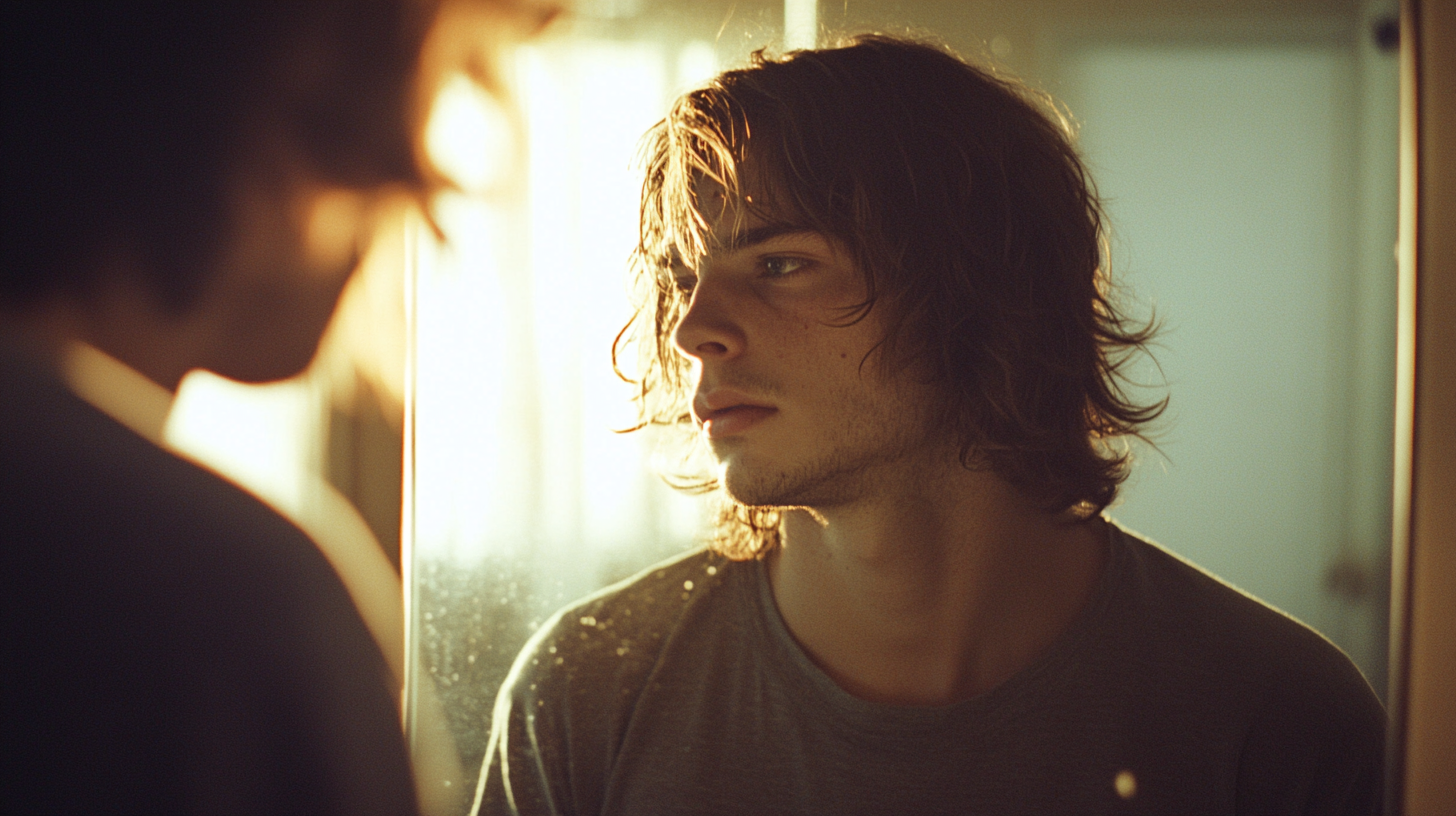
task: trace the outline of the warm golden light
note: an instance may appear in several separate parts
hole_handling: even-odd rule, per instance
[[[376,226],[372,244],[342,295],[311,372],[325,382],[336,404],[351,405],[360,397],[354,390],[361,383],[367,385],[381,402],[382,413],[396,428],[401,418],[404,398],[406,332],[404,303],[407,223],[414,214],[414,203],[397,198],[371,215]]]
[[[308,501],[309,486],[307,475],[314,470],[310,462],[318,456],[316,400],[305,384],[295,380],[271,385],[243,385],[199,369],[189,374],[181,383],[166,429],[167,442],[233,480],[290,516],[301,513]]]
[[[499,72],[505,108],[461,76],[445,79],[429,120],[426,142],[429,159],[459,187],[436,196],[430,206],[432,227],[418,218],[404,236],[410,337],[405,527],[410,653],[406,663],[415,715],[410,729],[418,747],[431,732],[422,695],[436,691],[447,710],[476,724],[505,671],[528,633],[565,602],[697,541],[704,519],[700,499],[673,493],[648,469],[651,439],[613,431],[636,424],[631,387],[615,377],[610,358],[611,343],[631,312],[626,289],[627,260],[637,240],[637,201],[641,180],[631,165],[639,136],[664,114],[670,96],[716,72],[714,46],[698,40],[670,49],[659,44],[573,37],[522,48]],[[472,772],[484,754],[485,729],[450,732]],[[458,776],[416,769],[423,790],[453,786]]]
[[[521,48],[512,71],[521,135],[520,149],[510,150],[510,115],[463,76],[446,81],[430,116],[427,144],[432,161],[460,183],[461,191],[438,196],[432,208],[445,242],[422,230],[418,233],[414,506],[416,558],[447,557],[466,564],[497,556],[579,559],[578,552],[628,549],[671,533],[690,540],[699,519],[696,503],[667,491],[644,467],[650,454],[641,435],[618,435],[612,430],[636,424],[630,387],[617,380],[610,366],[611,342],[631,312],[625,289],[626,261],[636,241],[639,178],[631,166],[638,138],[662,115],[670,95],[713,74],[717,67],[712,45],[696,40],[670,51],[654,44],[574,39]],[[504,187],[522,192],[518,197],[486,194]],[[581,575],[581,592],[593,588],[594,575]]]
[[[365,216],[366,205],[365,196],[357,191],[341,188],[330,188],[311,195],[306,203],[304,242],[305,250],[311,269],[336,269],[348,261],[357,250]]]
[[[428,157],[438,170],[465,191],[476,193],[484,192],[500,179],[510,155],[511,134],[508,120],[497,102],[475,81],[458,73],[444,83],[431,109],[425,132],[425,144]]]
[[[817,0],[784,0],[784,46],[786,50],[814,48],[817,42],[818,26],[818,17]]]

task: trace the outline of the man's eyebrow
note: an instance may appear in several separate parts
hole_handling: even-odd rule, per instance
[[[806,234],[819,235],[817,231],[798,225],[783,223],[765,225],[744,231],[734,233],[727,242],[714,242],[713,249],[730,252],[752,247],[784,235]]]

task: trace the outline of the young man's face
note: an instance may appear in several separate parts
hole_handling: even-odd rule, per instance
[[[724,206],[721,188],[703,184],[697,193],[706,215],[717,215],[707,256],[674,268],[680,288],[691,292],[690,306],[674,334],[678,350],[693,361],[697,385],[693,409],[722,468],[721,478],[731,497],[745,504],[825,508],[845,504],[902,477],[932,450],[927,388],[911,375],[886,375],[877,355],[867,357],[884,334],[877,309],[847,325],[867,293],[863,276],[838,242],[815,232],[796,231],[748,213],[735,225],[735,209]]]

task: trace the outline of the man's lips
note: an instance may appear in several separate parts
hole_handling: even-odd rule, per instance
[[[770,407],[754,405],[740,405],[713,412],[706,417],[703,422],[704,431],[710,439],[719,439],[745,431],[775,413],[777,409]]]
[[[698,396],[693,405],[693,412],[702,423],[704,430],[710,439],[719,439],[739,433],[757,424],[777,412],[776,408],[755,401],[747,395],[727,389],[717,389]]]

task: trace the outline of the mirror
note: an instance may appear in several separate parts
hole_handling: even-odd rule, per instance
[[[1172,401],[1112,516],[1316,628],[1349,653],[1383,697],[1386,675],[1394,359],[1398,72],[1390,2],[1242,1],[1206,7],[1103,0],[1018,2],[855,2],[810,5],[820,31],[906,30],[940,38],[962,54],[1001,66],[1067,105],[1111,217],[1113,273],[1135,314],[1155,310],[1165,329],[1141,380],[1168,389]],[[557,607],[692,545],[703,530],[701,501],[671,491],[650,472],[657,449],[650,435],[612,433],[634,423],[630,392],[610,371],[609,346],[628,314],[624,263],[636,237],[635,143],[676,94],[745,59],[750,50],[811,30],[798,3],[671,0],[583,0],[550,37],[521,50],[511,63],[512,106],[464,98],[457,126],[478,134],[462,145],[506,144],[513,158],[494,168],[460,158],[474,182],[439,204],[447,245],[416,228],[404,253],[413,274],[413,395],[407,427],[406,572],[413,682],[439,705],[438,727],[459,754],[458,770],[420,784],[473,790],[497,687],[526,636]]]

